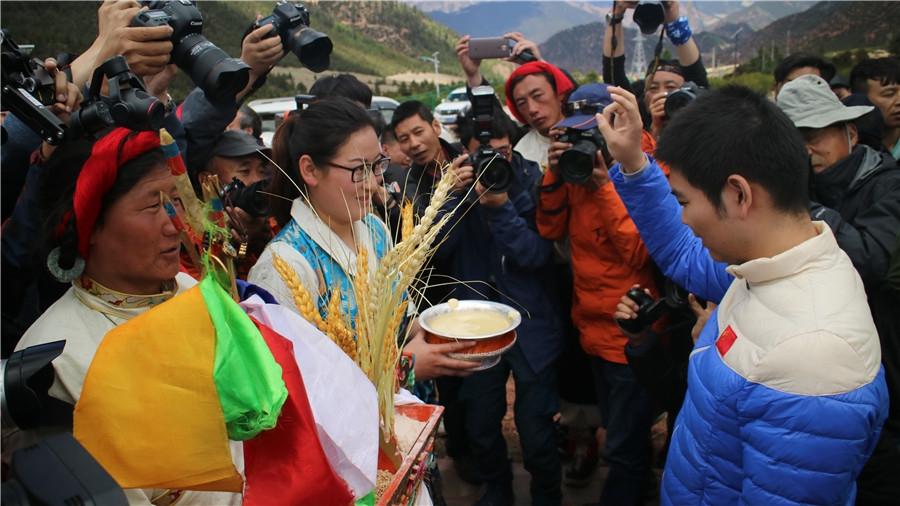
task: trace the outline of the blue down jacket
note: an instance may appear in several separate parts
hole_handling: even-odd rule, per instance
[[[615,166],[610,175],[649,251],[666,276],[703,298],[720,304],[700,334],[689,359],[687,395],[674,427],[662,484],[661,503],[681,506],[703,504],[803,505],[810,504],[851,505],[855,502],[857,476],[874,448],[887,415],[888,399],[877,336],[860,279],[827,226],[816,221],[817,236],[779,255],[728,267],[712,260],[704,245],[680,220],[680,209],[660,168],[652,161],[645,170],[626,178]]]

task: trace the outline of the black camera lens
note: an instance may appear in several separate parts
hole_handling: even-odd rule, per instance
[[[598,129],[596,127],[586,130],[581,130],[569,127],[564,134],[559,137],[558,141],[572,144],[571,148],[562,153],[557,164],[560,175],[565,182],[576,184],[583,184],[591,179],[597,151],[606,149],[606,143]]]
[[[203,89],[206,95],[215,100],[233,100],[236,94],[245,88],[249,80],[249,66],[237,59],[231,58],[223,51],[203,36],[198,34],[190,34],[179,41],[174,47],[172,55],[173,62],[190,75],[193,82]]]
[[[235,177],[231,182],[223,187],[220,196],[227,205],[242,209],[252,217],[258,218],[268,216],[270,211],[266,194],[262,193],[269,183],[269,180],[262,180],[247,186],[240,180]]]
[[[561,155],[558,161],[558,166],[560,174],[563,180],[569,183],[578,184],[584,184],[589,180],[592,174],[597,147],[592,143],[588,141],[579,141]]]
[[[286,48],[296,55],[300,62],[306,67],[315,72],[322,72],[328,69],[330,65],[330,55],[333,49],[333,44],[329,37],[325,34],[312,29],[306,26],[300,26],[289,33],[286,38]]]
[[[486,146],[484,146],[478,150],[473,158],[473,167],[479,181],[489,192],[496,193],[503,193],[508,191],[512,184],[513,180],[513,170],[511,165],[508,160],[496,151]]]
[[[665,12],[663,6],[660,2],[640,2],[634,9],[632,20],[639,26],[642,33],[646,35],[654,34],[663,22],[665,18]]]
[[[162,129],[165,118],[165,107],[158,99],[141,90],[126,90],[122,92],[121,101],[115,102],[110,108],[110,114],[115,124],[126,126],[133,130],[141,130],[152,131]]]

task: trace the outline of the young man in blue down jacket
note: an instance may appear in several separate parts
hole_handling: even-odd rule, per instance
[[[510,137],[515,127],[495,101],[491,127],[490,146],[512,166],[511,185],[504,191],[497,191],[490,176],[481,176],[460,157],[450,166],[459,176],[458,190],[453,197],[460,206],[436,255],[448,261],[453,275],[458,281],[449,296],[459,299],[485,299],[505,303],[523,314],[517,341],[496,366],[464,378],[458,395],[465,404],[466,434],[479,477],[486,483],[486,490],[478,505],[512,506],[512,474],[501,423],[507,409],[506,384],[511,372],[516,383],[515,420],[522,447],[524,465],[531,475],[531,498],[534,505],[560,505],[562,500],[560,460],[556,443],[553,416],[559,409],[555,361],[563,349],[562,311],[552,277],[552,242],[540,237],[535,226],[536,189],[542,176],[538,164],[524,159],[511,148]],[[474,119],[470,115],[459,120],[460,138],[471,159],[479,147]]]
[[[889,407],[878,339],[859,275],[825,223],[811,221],[808,212],[808,161],[802,137],[776,105],[748,89],[729,86],[700,98],[677,115],[661,137],[655,154],[672,169],[668,183],[656,162],[640,151],[640,118],[634,96],[614,88],[614,102],[597,120],[613,156],[622,163],[611,170],[611,177],[654,259],[667,276],[700,297],[719,304],[702,331],[689,360],[687,393],[673,432],[661,490],[661,504],[817,504],[854,505],[857,476],[876,444]]]

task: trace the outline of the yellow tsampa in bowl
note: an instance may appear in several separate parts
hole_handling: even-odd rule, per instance
[[[420,313],[419,322],[426,333],[425,340],[433,344],[471,340],[477,343],[472,347],[449,355],[453,358],[482,363],[477,370],[486,369],[495,365],[499,362],[501,354],[512,347],[516,339],[516,329],[521,322],[521,316],[519,312],[507,305],[490,301],[465,300],[459,301],[452,299],[446,303],[439,304]]]

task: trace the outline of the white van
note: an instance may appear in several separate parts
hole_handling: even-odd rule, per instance
[[[261,116],[262,124],[262,139],[267,146],[271,146],[272,138],[275,130],[289,112],[296,110],[297,106],[295,96],[266,99],[251,100],[247,105]],[[373,96],[372,101],[372,109],[379,111],[388,125],[391,120],[395,109],[399,106],[399,102],[389,97]]]

